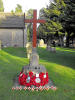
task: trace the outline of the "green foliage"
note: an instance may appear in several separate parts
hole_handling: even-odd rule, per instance
[[[22,13],[22,6],[19,4],[17,4],[17,7],[15,9],[15,13]]]
[[[32,41],[33,30],[33,26],[32,23],[28,23],[27,25],[26,23],[27,31],[27,35],[28,41]],[[26,19],[32,19],[33,17],[33,9],[29,9],[27,12],[26,17]]]
[[[68,48],[69,46],[69,42],[71,38],[71,32],[72,33],[74,33],[72,36],[75,37],[75,3],[73,0],[64,0],[66,6],[65,9],[62,9],[64,13],[62,13],[60,17],[60,21],[65,31],[67,31],[68,35],[67,33],[67,39],[66,44]]]
[[[15,11],[13,10],[11,10],[12,15],[13,14],[18,13],[22,13],[23,11],[22,10],[22,6],[19,4],[17,4],[17,8],[16,6]]]
[[[0,12],[4,12],[4,9],[3,2],[4,1],[0,0]]]
[[[27,11],[26,18],[29,19],[33,18],[33,9],[30,9]]]
[[[11,10],[11,13],[14,14],[14,10]]]
[[[40,15],[41,13],[40,18],[43,16],[45,17],[42,17],[46,19],[46,22],[45,27],[43,24],[41,28],[42,28],[45,30],[41,33],[43,34],[44,31],[44,35],[45,33],[48,34],[53,34],[53,35],[57,33],[59,34],[60,31],[64,29],[63,28],[59,20],[59,16],[61,15],[61,12],[59,8],[60,8],[60,7],[59,3],[55,4],[56,3],[51,3],[48,7],[41,10],[39,11],[41,12]],[[59,0],[56,1],[58,2]],[[62,3],[61,4],[62,6]],[[42,15],[42,16],[41,17],[41,15]],[[40,24],[40,26],[41,26],[41,25]],[[41,29],[40,28],[40,30],[41,30]],[[40,34],[40,31],[39,32]]]
[[[41,34],[39,35],[43,34],[47,34],[45,35],[52,36],[49,34],[54,34],[52,35],[56,34],[64,36],[66,31],[67,33],[66,38],[67,36],[66,45],[67,46],[69,47],[69,42],[71,39],[71,38],[75,37],[75,2],[72,0],[54,0],[54,2],[53,2],[48,6],[46,7],[48,8],[42,8],[40,11],[40,18],[45,18],[46,20],[46,24],[44,25],[41,24],[39,27],[41,26],[41,29],[39,31],[40,34],[41,30],[43,30]],[[70,34],[73,33],[72,35]]]
[[[75,11],[75,5],[72,0],[70,1],[71,0],[66,1],[68,0],[64,0],[66,5],[66,8],[64,10],[63,8],[64,14],[62,12],[60,19],[61,17],[61,22],[63,26],[63,28],[64,26],[66,30],[75,31],[75,13],[74,15]],[[63,21],[64,21],[64,22],[63,23]]]

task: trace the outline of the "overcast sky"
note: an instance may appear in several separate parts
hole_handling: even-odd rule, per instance
[[[49,3],[49,0],[3,0],[4,7],[4,11],[7,12],[11,12],[11,10],[15,10],[17,4],[20,4],[22,7],[23,12],[25,12],[29,9],[32,8],[33,9],[37,9],[39,11],[42,7],[46,7]]]

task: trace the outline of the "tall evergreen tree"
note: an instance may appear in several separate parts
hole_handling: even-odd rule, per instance
[[[66,8],[64,9],[62,9],[64,13],[65,14],[62,13],[60,17],[60,21],[62,24],[64,29],[67,33],[66,46],[69,47],[70,42],[69,44],[71,38],[72,39],[75,35],[75,1],[73,0],[64,0],[65,4],[66,4]]]
[[[54,0],[54,2],[52,2],[45,10],[45,8],[40,11],[40,15],[41,19],[42,17],[46,19],[47,21],[45,25],[41,25],[43,24],[39,25],[42,27],[39,28],[40,32],[38,33],[42,33],[41,32],[45,34],[47,34],[48,38],[51,36],[53,36],[53,34],[58,34],[60,38],[61,37],[66,33],[67,33],[66,36],[66,46],[69,47],[70,41],[71,38],[72,40],[75,35],[75,1],[73,0]]]
[[[44,25],[41,24],[41,28],[44,30],[41,32],[44,32],[44,34],[47,34],[47,39],[48,41],[52,40],[52,39],[56,33],[57,34],[62,35],[63,33],[63,28],[59,20],[59,15],[60,17],[61,12],[59,8],[61,7],[60,4],[61,3],[59,3],[55,2],[57,3],[52,3],[46,8],[42,9],[40,14],[42,14],[39,16],[45,18],[46,20],[46,24]],[[65,6],[62,1],[61,4],[63,6]],[[44,16],[45,17],[43,17],[43,16]],[[41,30],[41,29],[40,28],[40,30]],[[40,33],[40,32],[39,31],[39,33]]]

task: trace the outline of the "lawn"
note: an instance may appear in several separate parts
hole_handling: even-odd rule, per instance
[[[12,91],[11,89],[13,85],[13,78],[21,71],[22,67],[28,64],[29,62],[29,61],[26,57],[26,52],[25,48],[2,48],[4,49],[0,50],[0,100],[75,100],[75,49],[62,48],[58,48],[56,49],[56,53],[53,53],[48,51],[44,48],[38,48],[38,50],[37,51],[40,57],[40,59],[39,63],[45,66],[49,74],[50,79],[53,80],[54,84],[56,85],[58,89],[55,91],[51,90],[47,91],[41,91],[43,92],[38,91],[38,92],[33,91],[35,92],[20,90],[16,90]]]

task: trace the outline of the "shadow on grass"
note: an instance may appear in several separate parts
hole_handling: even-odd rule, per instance
[[[7,47],[9,48],[3,48],[3,52],[4,51],[14,56],[16,56],[26,58],[27,56],[26,57],[27,53],[26,55],[26,49],[25,48],[17,47],[16,48],[12,47]]]
[[[38,48],[38,51],[40,59],[43,59],[49,62],[50,62],[62,65],[75,69],[75,52],[73,49],[73,52],[71,48],[71,50],[69,49],[64,49],[62,48],[58,49],[57,47],[56,53],[55,53],[48,51],[44,48]]]
[[[75,51],[71,49],[66,48],[68,49],[64,48],[57,48],[56,53],[51,53],[53,52],[48,51],[44,48],[37,48],[37,51],[39,55],[40,59],[45,60],[49,62],[55,63],[58,64],[69,67],[75,69]],[[16,56],[26,58],[26,49],[24,48],[14,48],[10,47],[8,48],[4,48],[3,50],[8,53],[14,56]]]

